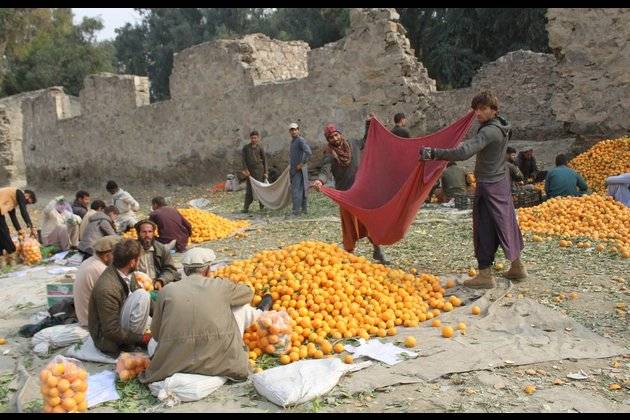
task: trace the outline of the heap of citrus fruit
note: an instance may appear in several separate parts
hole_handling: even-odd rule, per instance
[[[148,368],[150,364],[150,360],[148,356],[142,353],[132,353],[122,352],[117,359],[116,368],[117,375],[121,381],[127,381],[135,378],[142,372]]]
[[[18,247],[17,251],[19,252],[22,259],[25,264],[30,265],[40,262],[42,260],[42,256],[39,243],[36,239],[28,238]]]
[[[413,327],[461,304],[461,300],[454,296],[446,299],[438,277],[427,274],[416,275],[370,262],[366,259],[346,252],[334,244],[311,241],[305,241],[277,250],[262,251],[249,259],[238,260],[216,272],[217,276],[248,284],[254,289],[255,295],[251,305],[257,305],[265,293],[270,293],[274,299],[273,310],[287,310],[290,317],[292,347],[289,354],[281,356],[281,364],[305,358],[320,358],[338,351],[330,341],[354,337],[367,339],[371,336],[383,337],[397,335],[397,326]],[[244,338],[250,345],[250,359],[255,359],[272,347],[264,348],[252,337],[250,329]]]
[[[630,172],[630,137],[626,136],[618,139],[602,140],[585,152],[579,155],[570,161],[569,166],[579,172],[585,179],[589,187],[595,192],[601,192],[605,190],[605,178]]]
[[[189,221],[192,226],[192,234],[190,238],[192,243],[197,243],[219,239],[227,237],[237,230],[249,226],[249,221],[243,220],[238,220],[234,221],[221,217],[209,212],[194,208],[181,208],[177,210]]]
[[[45,367],[40,373],[40,389],[44,400],[43,411],[47,413],[87,412],[88,372],[79,365],[78,361],[57,356],[54,360]]]
[[[611,251],[618,252],[625,257],[630,256],[630,209],[611,197],[597,194],[592,194],[579,197],[555,197],[535,207],[524,208],[518,209],[518,218],[521,229],[536,234],[553,235],[571,238],[589,238],[595,240],[606,240],[612,243]],[[566,247],[572,245],[563,239],[561,246]],[[540,236],[534,234],[533,241],[542,241]]]

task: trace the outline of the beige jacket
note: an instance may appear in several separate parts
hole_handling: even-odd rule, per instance
[[[85,215],[82,220],[79,229],[79,239],[80,241],[83,237],[84,233],[89,223],[89,220],[92,215],[96,213],[96,211],[90,208]]]
[[[139,378],[142,383],[149,383],[162,380],[178,372],[215,376],[225,376],[236,379],[245,379],[248,374],[248,356],[236,321],[231,309],[232,306],[241,306],[250,302],[253,297],[253,292],[248,286],[219,278],[209,278],[198,275],[192,275],[178,282],[168,284],[160,291],[154,310],[151,327],[152,336],[158,343],[149,368]]]
[[[57,226],[62,225],[66,225],[63,217],[56,209],[56,205],[57,201],[54,199],[52,199],[43,210],[43,221],[41,230],[42,238],[46,238],[54,231]]]
[[[90,298],[92,290],[96,282],[99,277],[107,267],[97,256],[93,256],[83,261],[77,271],[74,283],[74,304],[77,317],[81,326],[88,326],[88,311]]]

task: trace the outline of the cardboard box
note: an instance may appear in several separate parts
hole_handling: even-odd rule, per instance
[[[62,300],[69,297],[73,297],[74,283],[74,278],[68,278],[64,276],[58,279],[55,282],[46,284],[47,296],[47,301],[49,309],[53,305]]]

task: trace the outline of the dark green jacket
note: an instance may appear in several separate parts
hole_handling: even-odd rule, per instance
[[[545,190],[547,198],[567,196],[578,196],[587,191],[588,187],[584,179],[574,170],[563,165],[557,167],[550,171],[548,173],[545,180]]]
[[[267,167],[265,153],[264,149],[260,143],[254,147],[250,142],[242,148],[242,158],[243,168],[248,170],[253,178],[259,181],[264,181],[264,174],[267,173]]]
[[[445,196],[449,198],[453,198],[455,194],[460,193],[465,193],[467,184],[466,181],[466,173],[461,167],[454,165],[446,168],[442,176],[441,183]]]
[[[497,116],[497,117],[481,125],[475,137],[462,143],[458,147],[451,149],[435,149],[434,152],[435,159],[439,160],[458,161],[463,161],[468,159],[476,154],[476,161],[474,173],[478,182],[497,182],[504,178],[507,174],[505,155],[508,141],[511,136],[511,124],[504,118]]]

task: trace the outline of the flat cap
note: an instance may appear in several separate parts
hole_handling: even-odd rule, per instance
[[[114,247],[117,243],[121,241],[122,237],[115,235],[109,235],[98,239],[95,243],[93,247],[94,251],[99,252],[107,252],[112,251]]]
[[[202,267],[208,265],[217,258],[214,251],[208,248],[195,247],[186,251],[183,256],[182,261],[182,265],[190,267]]]

